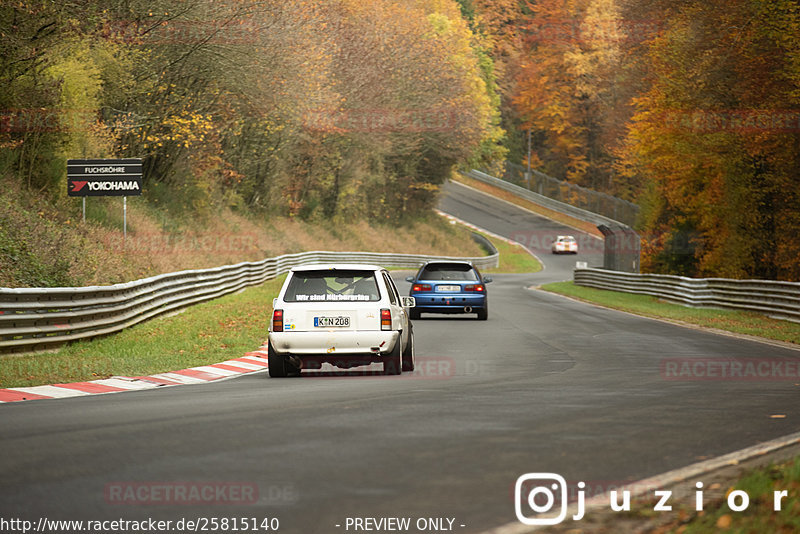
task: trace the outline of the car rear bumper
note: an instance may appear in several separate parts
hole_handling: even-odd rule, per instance
[[[433,296],[422,294],[423,295],[414,294],[416,301],[416,305],[414,309],[417,312],[442,313],[473,313],[485,308],[487,300],[485,295],[465,295],[461,294],[449,296],[437,295]],[[469,311],[464,309],[469,307]]]
[[[380,356],[388,353],[394,349],[395,344],[400,342],[400,333],[396,331],[336,331],[326,330],[324,331],[309,331],[273,332],[269,333],[269,341],[276,353],[303,356],[337,357],[346,356]]]

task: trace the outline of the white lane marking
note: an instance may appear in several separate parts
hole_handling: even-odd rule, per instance
[[[252,364],[244,364],[241,362],[222,362],[225,366],[236,367],[239,374],[248,373],[253,372],[251,371],[266,369],[260,366],[258,369],[253,369],[249,366]]]
[[[154,384],[140,380],[125,379],[120,377],[110,377],[112,378],[93,381],[90,383],[115,387],[127,390],[149,389],[158,386]]]
[[[69,389],[48,385],[44,385],[42,386],[38,386],[19,388],[9,388],[11,390],[54,398],[65,398],[79,396],[89,395],[89,393],[73,389]]]
[[[245,369],[254,370],[262,370],[266,367],[239,361],[227,361],[221,363],[228,365],[240,367]]]
[[[439,209],[433,210],[439,215],[453,220],[462,225],[466,226],[475,230],[478,230],[491,236],[501,240],[507,243],[522,246],[521,244],[509,238],[505,237],[473,224],[466,221],[446,212]]]
[[[267,359],[262,357],[250,356],[245,356],[241,357],[255,362],[265,363],[263,364],[267,363]]]
[[[209,381],[198,378],[180,374],[167,372],[168,373],[162,373],[150,376],[157,378],[161,378],[172,381],[178,382],[184,384],[189,384],[206,383]]]
[[[218,368],[211,366],[199,366],[190,368],[191,370],[203,372],[220,376],[231,376],[241,374],[241,372],[225,369]]]

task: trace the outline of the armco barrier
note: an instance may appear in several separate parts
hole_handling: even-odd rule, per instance
[[[640,239],[637,233],[630,227],[617,221],[604,216],[542,195],[474,169],[462,174],[468,177],[502,189],[550,210],[567,215],[575,219],[593,224],[598,228],[605,237],[604,268],[635,273],[639,271],[640,251]]]
[[[535,169],[531,169],[529,176],[526,167],[506,161],[502,178],[506,181],[519,185],[527,184],[527,189],[549,198],[578,207],[593,213],[603,215],[628,226],[633,226],[636,222],[640,209],[637,205],[623,199],[598,191],[593,190],[562,180],[547,175]]]
[[[670,275],[628,273],[601,269],[586,268],[574,270],[574,284],[589,287],[649,295],[694,307],[722,308],[761,313],[773,317],[800,322],[800,283],[794,282],[755,280],[742,280],[718,278],[692,278]]]
[[[210,269],[181,271],[109,286],[62,288],[0,288],[0,353],[43,350],[66,342],[114,333],[158,315],[174,311],[255,285],[276,277],[295,266],[317,263],[365,263],[396,267],[415,268],[430,259],[469,260],[479,269],[497,267],[500,254],[474,258],[461,258],[404,254],[353,252],[329,252],[315,251],[280,256],[256,262],[247,262]]]

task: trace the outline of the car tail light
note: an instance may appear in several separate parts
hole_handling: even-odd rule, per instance
[[[277,309],[273,311],[272,324],[272,332],[283,332],[283,309]]]
[[[483,292],[485,291],[485,287],[481,284],[476,284],[474,285],[469,285],[465,286],[465,291],[472,292]]]
[[[392,320],[391,313],[390,309],[381,309],[380,316],[381,314],[381,330],[391,330],[392,326]]]
[[[412,288],[412,291],[417,292],[427,291],[431,291],[432,289],[431,285],[429,284],[414,284]]]

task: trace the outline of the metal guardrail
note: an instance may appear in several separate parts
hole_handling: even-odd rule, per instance
[[[599,214],[550,198],[509,182],[492,176],[474,169],[463,173],[467,177],[495,186],[550,210],[569,216],[575,219],[595,225],[605,237],[604,254],[604,268],[618,271],[639,272],[641,246],[638,234],[630,227],[620,222]]]
[[[568,215],[577,219],[591,223],[595,225],[616,225],[620,224],[619,222],[604,216],[548,197],[529,190],[507,181],[490,175],[475,169],[473,169],[463,174],[469,177],[500,188],[554,211]]]
[[[670,275],[627,273],[600,269],[587,268],[574,270],[574,283],[582,286],[649,295],[693,307],[721,308],[761,313],[773,317],[800,322],[800,283],[792,282],[757,280],[742,280],[719,278],[692,278]]]
[[[185,308],[191,305],[232,293],[249,286],[257,285],[289,271],[294,266],[318,263],[364,263],[395,267],[415,268],[430,259],[469,260],[479,269],[495,267],[499,265],[499,253],[484,257],[468,258],[383,253],[314,251],[280,256],[256,262],[247,262],[210,269],[181,271],[109,286],[58,288],[0,288],[0,352],[28,352],[45,349],[68,342],[114,333],[153,317]]]
[[[474,242],[475,242],[486,252],[488,256],[497,256],[499,262],[499,252],[492,242],[484,236],[476,232],[472,232],[472,237]],[[480,269],[480,266],[477,267]]]
[[[502,179],[518,185],[526,185],[528,189],[555,200],[579,207],[591,212],[600,214],[629,226],[635,225],[640,209],[638,205],[612,195],[590,189],[562,180],[550,176],[532,168],[529,178],[527,168],[522,165],[506,162]]]

